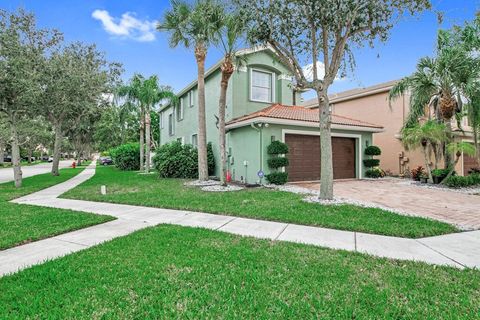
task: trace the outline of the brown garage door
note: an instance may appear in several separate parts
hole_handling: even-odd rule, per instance
[[[288,181],[311,181],[320,179],[320,140],[318,136],[287,134],[284,139],[289,148],[289,152],[288,156],[290,164],[286,170],[289,174]],[[339,137],[332,137],[332,143],[333,163],[334,179],[342,179],[355,178],[355,139]]]
[[[464,154],[464,166],[463,164],[464,170],[464,175],[468,175],[469,171],[473,168],[478,168],[480,167],[480,163],[479,162],[475,157],[471,157],[467,155]]]

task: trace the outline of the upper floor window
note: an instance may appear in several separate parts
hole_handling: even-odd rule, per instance
[[[274,101],[275,91],[274,83],[275,75],[274,73],[252,69],[251,70],[251,78],[250,99],[253,101],[263,102],[270,103]]]
[[[168,116],[168,125],[169,135],[174,135],[174,122],[173,115],[174,117],[173,113],[170,113]]]
[[[197,134],[193,134],[191,137],[191,143],[194,148],[197,148],[198,146],[198,138]]]
[[[177,121],[179,121],[183,120],[184,114],[184,102],[182,97],[180,100],[180,104],[178,105],[176,109],[177,113],[176,115],[177,117]]]
[[[194,96],[193,91],[190,91],[188,94],[188,101],[189,107],[193,107],[194,105]]]

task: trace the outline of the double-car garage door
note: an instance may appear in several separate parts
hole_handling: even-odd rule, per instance
[[[290,163],[286,170],[289,175],[288,179],[290,182],[299,181],[311,181],[320,180],[320,140],[319,136],[292,134],[285,134],[285,142],[289,148],[288,158]],[[334,179],[348,179],[356,177],[355,170],[355,157],[356,142],[354,138],[337,137],[332,137],[332,143],[333,165]]]

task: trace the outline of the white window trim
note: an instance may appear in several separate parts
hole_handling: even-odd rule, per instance
[[[185,99],[181,98],[180,100],[180,104],[176,107],[181,109],[179,109],[179,112],[177,112],[178,116],[177,122],[178,121],[182,121],[184,118],[184,104],[183,100]]]
[[[168,115],[168,132],[169,136],[174,136],[175,134],[175,115],[173,111]],[[171,120],[172,125],[172,129],[170,133],[170,115],[172,118],[172,122]]]
[[[190,108],[194,107],[194,99],[193,90],[191,90],[190,92],[189,90],[188,97],[189,106]]]
[[[191,145],[195,147],[196,149],[198,146],[198,135],[199,134],[195,133],[191,135],[190,140]],[[193,137],[196,136],[197,138],[197,145],[194,145],[193,142]]]
[[[250,101],[256,102],[267,103],[275,103],[276,93],[276,76],[275,72],[271,72],[271,71],[254,68],[251,68],[250,71],[250,89],[249,87],[250,93]],[[271,96],[269,101],[265,101],[256,99],[253,99],[252,95],[253,91],[252,89],[253,85],[253,73],[254,71],[262,73],[271,74],[271,82],[272,80],[271,87]]]
[[[362,156],[363,152],[359,149],[362,149],[362,135],[357,134],[339,133],[332,132],[331,135],[333,137],[338,137],[355,138],[357,142],[356,147],[357,158],[358,164],[356,170],[357,179],[363,179],[362,166],[363,168],[363,158]],[[285,143],[285,135],[288,134],[311,135],[316,136],[320,136],[320,132],[316,131],[292,130],[286,129],[282,129],[282,142]]]

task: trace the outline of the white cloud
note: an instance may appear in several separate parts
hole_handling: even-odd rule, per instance
[[[306,79],[310,81],[313,80],[313,72],[314,68],[313,67],[313,63],[312,63],[303,67],[303,71],[306,78]],[[318,77],[319,79],[323,79],[325,75],[325,66],[321,61],[317,61],[317,69]],[[345,77],[340,77],[336,76],[335,81],[342,81],[348,79]]]
[[[122,14],[121,18],[116,18],[111,16],[107,10],[96,10],[92,13],[92,17],[97,20],[101,21],[104,29],[109,34],[123,38],[128,38],[143,42],[155,41],[155,31],[156,23],[155,21],[141,20],[137,19],[134,13],[127,12]]]

